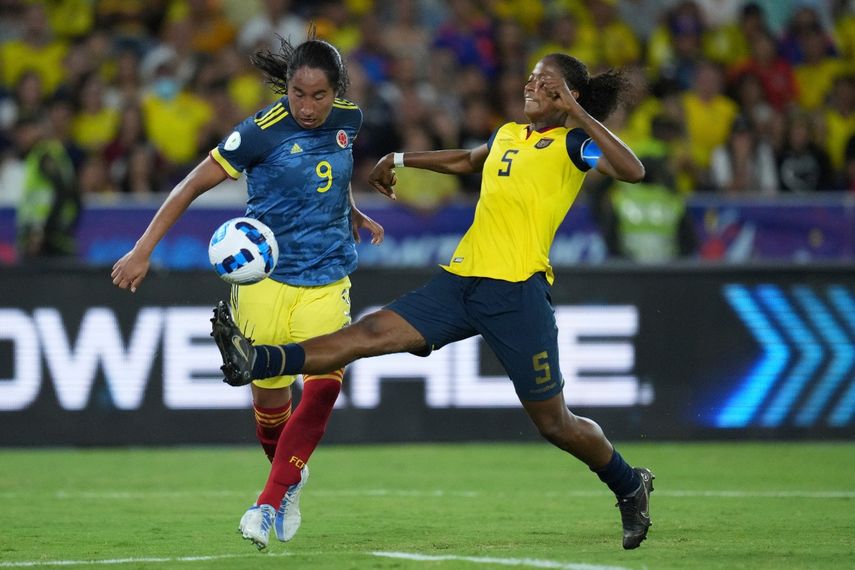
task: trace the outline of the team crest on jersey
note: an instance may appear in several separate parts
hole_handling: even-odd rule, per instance
[[[552,138],[545,138],[547,137],[540,139],[534,146],[535,148],[540,149],[546,148],[555,140]]]
[[[336,141],[338,145],[342,148],[346,148],[348,144],[349,140],[347,134],[344,130],[339,130],[336,135]]]

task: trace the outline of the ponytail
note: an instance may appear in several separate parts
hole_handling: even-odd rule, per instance
[[[629,81],[623,72],[614,68],[591,78],[586,65],[576,58],[562,53],[553,53],[542,58],[552,62],[558,67],[571,90],[577,90],[580,94],[578,102],[591,116],[600,121],[605,120],[617,107],[630,87]]]
[[[615,110],[629,88],[629,84],[625,75],[619,70],[611,69],[590,79],[586,87],[580,89],[579,104],[592,116],[598,120],[603,121]]]

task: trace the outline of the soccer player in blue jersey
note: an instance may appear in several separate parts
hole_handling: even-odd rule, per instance
[[[446,150],[390,154],[379,161],[368,180],[380,192],[394,197],[395,167],[414,167],[452,174],[482,173],[482,185],[474,220],[449,261],[430,282],[338,332],[303,342],[276,346],[252,345],[234,324],[224,302],[214,309],[213,335],[224,356],[223,370],[229,383],[239,385],[258,378],[298,372],[317,373],[340,368],[359,358],[406,351],[425,355],[449,343],[480,334],[502,362],[526,411],[545,439],[587,464],[616,495],[621,513],[624,549],[635,549],[646,537],[650,525],[649,504],[653,475],[649,469],[629,466],[594,421],[570,413],[565,403],[558,354],[557,331],[549,290],[554,278],[548,255],[555,233],[580,190],[586,172],[592,169],[621,180],[638,183],[644,176],[644,167],[635,154],[600,122],[616,107],[627,80],[616,70],[590,78],[585,64],[570,56],[554,52],[539,61],[523,87],[528,124],[508,123],[498,128],[487,143],[471,150]],[[282,479],[269,479],[263,495],[274,507],[300,484],[298,470],[281,471]],[[282,440],[275,462],[289,457],[305,462],[312,451],[300,442]]]
[[[132,250],[114,264],[112,275],[114,285],[134,292],[148,272],[152,250],[196,198],[229,177],[235,179],[246,172],[248,196],[246,216],[260,220],[273,230],[279,245],[279,258],[271,277],[256,284],[232,287],[232,300],[238,325],[264,343],[296,342],[338,330],[350,323],[349,274],[356,268],[358,231],[366,228],[376,245],[383,240],[383,228],[356,208],[352,198],[350,183],[353,169],[352,146],[362,124],[362,113],[356,104],[341,98],[348,87],[347,71],[335,46],[311,37],[296,47],[283,38],[279,53],[259,52],[251,59],[282,97],[239,124],[189,175],[174,188]],[[304,375],[304,401],[291,416],[291,385],[297,377],[293,373],[277,375],[251,383],[257,437],[271,462],[278,458],[277,445],[284,438],[313,438],[324,426],[340,388],[344,367]],[[309,474],[303,462],[298,470],[300,483],[291,490],[288,502],[279,509],[264,508],[263,500],[248,510],[238,526],[242,534],[261,548],[265,548],[276,509],[287,521],[287,533],[277,532],[280,541],[292,538],[300,524],[299,493]]]

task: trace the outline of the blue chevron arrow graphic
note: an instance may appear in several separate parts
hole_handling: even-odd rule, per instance
[[[816,422],[822,411],[855,364],[855,349],[851,345],[844,331],[840,328],[828,309],[808,287],[803,285],[792,288],[795,298],[802,307],[815,328],[832,352],[832,357],[825,371],[824,375],[796,416],[796,425],[804,427],[809,426]]]
[[[760,285],[757,290],[757,295],[791,343],[798,348],[800,357],[793,367],[769,406],[760,417],[760,424],[765,427],[776,427],[783,423],[800,393],[809,382],[821,364],[824,357],[824,351],[819,342],[799,316],[778,287],[774,285]]]
[[[847,326],[853,340],[852,344],[855,345],[855,301],[845,287],[837,285],[829,287],[828,296]],[[848,424],[855,414],[855,371],[850,376],[850,383],[848,388],[837,405],[832,411],[829,417],[829,424],[834,427],[842,427]]]
[[[751,420],[786,366],[790,351],[783,339],[751,296],[747,288],[741,285],[730,284],[724,287],[724,295],[731,306],[759,343],[763,350],[763,356],[748,375],[746,380],[729,400],[716,418],[716,426],[726,428],[746,427]]]

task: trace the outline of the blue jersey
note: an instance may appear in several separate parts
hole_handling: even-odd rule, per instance
[[[317,286],[334,282],[350,274],[357,266],[357,252],[351,229],[349,189],[353,168],[352,145],[362,123],[362,113],[357,105],[342,99],[336,99],[330,114],[322,126],[312,129],[304,129],[291,117],[287,95],[245,120],[211,152],[211,156],[235,180],[245,171],[247,178],[248,197],[246,215],[266,223],[275,233],[279,247],[279,258],[271,279],[297,286]]]

